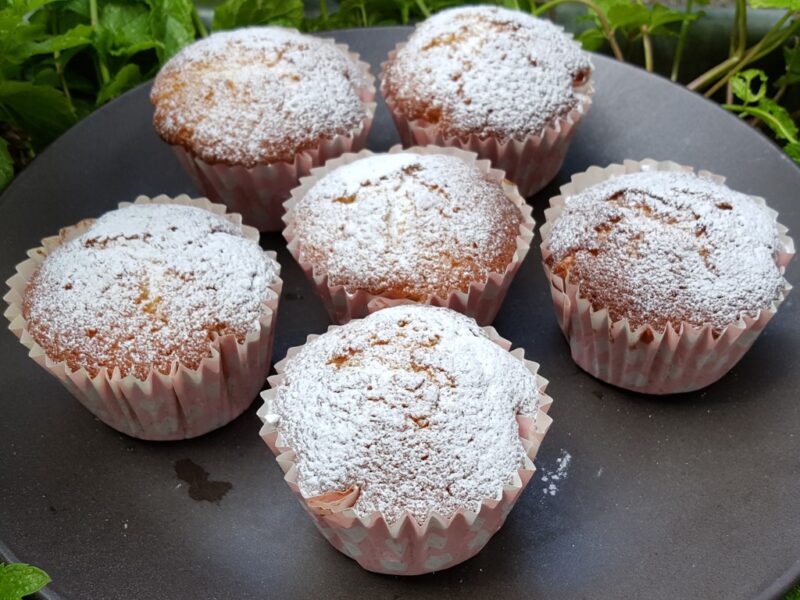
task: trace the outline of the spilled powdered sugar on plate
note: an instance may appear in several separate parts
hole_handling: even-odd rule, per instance
[[[677,328],[682,321],[701,326],[707,322],[720,330],[737,320],[743,313],[753,315],[771,305],[784,288],[784,280],[775,261],[777,254],[783,250],[774,218],[752,198],[706,178],[684,172],[648,171],[617,176],[566,198],[562,213],[554,220],[546,247],[553,254],[546,260],[554,273],[580,285],[581,296],[590,300],[596,310],[607,307],[613,320],[625,318],[635,327],[648,323],[662,330],[669,321]]]
[[[541,473],[540,480],[544,485],[542,491],[544,495],[555,496],[560,490],[560,485],[567,479],[568,471],[572,461],[572,455],[564,449],[561,449],[561,455],[555,460],[555,466],[551,469],[541,468]]]
[[[421,523],[433,511],[447,518],[459,509],[477,510],[484,499],[501,497],[503,485],[512,482],[514,473],[525,465],[516,414],[534,415],[540,400],[536,379],[522,362],[490,340],[474,321],[454,311],[422,305],[405,305],[382,310],[329,332],[310,342],[286,364],[285,381],[278,389],[269,411],[275,414],[282,444],[295,450],[299,487],[306,499],[327,493],[360,490],[353,509],[362,517],[379,510],[390,523],[407,511]]]
[[[574,88],[575,80],[585,80],[592,67],[589,55],[560,28],[549,21],[519,12],[496,7],[465,7],[442,11],[420,24],[405,46],[398,51],[394,60],[387,66],[384,84],[404,112],[414,119],[421,118],[440,125],[447,133],[454,135],[469,133],[521,138],[538,133],[556,118],[568,112],[582,102],[582,94]]]
[[[165,64],[157,76],[151,94],[155,109],[154,123],[161,136],[170,143],[183,145],[207,162],[236,163],[247,167],[279,160],[292,161],[297,151],[317,145],[321,138],[348,133],[360,126],[368,114],[359,94],[373,84],[352,57],[329,41],[278,27],[255,27],[216,33],[185,48]]]
[[[241,342],[248,332],[257,330],[264,312],[263,302],[275,296],[269,285],[276,281],[280,267],[252,240],[245,238],[241,227],[214,213],[194,207],[164,204],[139,204],[106,213],[79,236],[54,249],[32,277],[25,294],[23,310],[31,335],[53,361],[65,360],[72,370],[84,367],[94,376],[102,367],[119,368],[123,377],[130,372],[144,379],[153,367],[167,374],[177,360],[193,368],[210,353],[210,341],[219,335],[234,334]]]
[[[316,273],[328,274],[330,285],[343,285],[349,289],[364,289],[376,294],[386,293],[420,299],[432,293],[444,296],[455,290],[467,291],[470,282],[483,282],[491,271],[503,272],[513,258],[522,214],[506,195],[500,183],[488,179],[475,165],[455,156],[396,153],[370,156],[335,169],[317,182],[295,206],[293,221],[302,259],[314,264]]]

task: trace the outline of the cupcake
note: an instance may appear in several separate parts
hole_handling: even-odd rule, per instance
[[[529,206],[500,171],[490,169],[488,161],[477,161],[474,154],[451,148],[413,148],[404,152],[398,145],[387,154],[347,154],[318,169],[295,190],[287,204],[285,237],[290,251],[314,285],[335,322],[341,323],[397,303],[418,302],[450,307],[487,324],[493,320],[511,282],[529,248],[534,224]]]
[[[630,390],[656,394],[685,392],[701,388],[718,380],[738,362],[773,315],[790,288],[782,274],[794,251],[793,243],[762,199],[728,189],[722,177],[670,163],[647,160],[600,168],[592,167],[561,188],[562,195],[552,199],[542,230],[542,254],[560,326],[569,341],[573,359],[583,369],[602,380]]]
[[[279,374],[269,380],[273,388],[262,394],[265,402],[259,413],[265,423],[261,433],[286,473],[286,481],[328,541],[367,570],[393,574],[412,575],[445,569],[476,555],[500,527],[535,470],[532,461],[551,420],[546,414],[552,401],[544,392],[547,381],[536,375],[538,365],[524,359],[522,351],[508,352],[510,345],[490,328],[481,329],[473,320],[449,309],[418,305],[404,305],[385,309],[312,338],[303,347],[291,349],[286,360],[275,366]]]
[[[473,151],[504,171],[527,198],[550,182],[560,168],[577,125],[590,106],[593,89],[589,81],[592,69],[590,58],[561,28],[547,21],[519,12],[496,7],[474,6],[442,11],[419,25],[406,44],[399,45],[382,66],[382,91],[404,144],[454,146]]]
[[[269,369],[276,313],[282,283],[274,253],[261,250],[256,229],[241,226],[241,218],[204,199],[160,197],[153,199],[142,197],[100,217],[63,229],[58,236],[43,240],[43,247],[29,251],[29,259],[17,266],[17,274],[9,280],[6,317],[34,360],[59,379],[86,408],[108,425],[131,436],[154,441],[195,437],[228,423],[248,407],[261,388]]]
[[[157,76],[150,95],[155,108],[154,126],[161,138],[176,149],[178,157],[204,195],[242,214],[245,223],[264,231],[281,230],[282,204],[301,176],[308,174],[310,168],[347,151],[359,151],[364,145],[374,112],[374,80],[367,65],[341,45],[284,28],[256,27],[216,33],[187,47],[166,63]]]

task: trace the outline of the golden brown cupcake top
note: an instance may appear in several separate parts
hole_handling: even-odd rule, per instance
[[[318,181],[295,206],[292,217],[301,260],[313,264],[316,274],[328,274],[329,285],[342,285],[349,291],[362,290],[387,297],[423,300],[430,295],[445,297],[455,291],[467,291],[472,282],[484,283],[490,272],[504,272],[514,256],[521,220],[521,211],[506,195],[500,182],[492,180],[473,164],[455,156],[397,153],[374,155],[337,168]]]
[[[391,523],[407,513],[422,524],[433,511],[446,519],[460,509],[477,511],[483,500],[497,499],[525,463],[516,415],[535,415],[542,398],[535,377],[521,361],[492,341],[473,320],[451,310],[423,305],[406,305],[384,309],[331,331],[306,344],[286,365],[285,380],[267,406],[267,419],[276,422],[283,444],[296,452],[298,485],[312,508],[345,503],[364,518],[377,510]]]
[[[661,332],[669,322],[677,330],[682,322],[698,326],[709,324],[719,331],[745,314],[754,315],[760,310],[768,308],[778,297],[785,283],[776,262],[776,255],[783,250],[774,216],[752,198],[706,178],[686,172],[645,171],[615,177],[565,199],[563,211],[554,221],[544,248],[552,254],[545,261],[554,274],[578,285],[581,296],[589,300],[596,311],[606,307],[613,320],[627,319],[633,327],[649,324]]]
[[[260,248],[256,240],[246,238],[240,225],[205,210],[185,205],[135,205],[106,213],[80,235],[57,247],[44,261],[28,283],[23,300],[23,312],[30,333],[52,361],[65,361],[71,370],[86,369],[93,377],[105,367],[109,375],[117,368],[122,376],[130,374],[144,380],[153,368],[167,375],[179,364],[196,369],[203,358],[211,356],[211,342],[219,336],[233,334],[241,343],[249,332],[258,330],[265,309],[264,302],[276,294],[268,287],[278,280],[279,265]]]
[[[183,146],[206,162],[242,165],[246,167],[279,161],[293,161],[297,152],[317,146],[321,139],[349,133],[361,125],[371,110],[362,100],[362,95],[373,86],[371,78],[348,53],[326,40],[275,27],[254,27],[214,34],[187,47],[166,63],[157,76],[151,92],[151,99],[155,107],[154,126],[165,142]]]
[[[519,139],[540,133],[557,118],[568,113],[582,102],[592,67],[589,57],[563,30],[550,22],[519,12],[496,7],[481,6],[450,9],[439,13],[420,24],[407,43],[385,67],[383,83],[385,93],[409,119],[420,119],[436,125],[447,135],[464,137],[469,134]]]

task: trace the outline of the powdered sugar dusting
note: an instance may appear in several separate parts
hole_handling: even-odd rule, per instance
[[[358,95],[372,85],[355,61],[346,53],[328,41],[277,27],[254,27],[214,34],[187,47],[169,61],[158,74],[151,95],[156,108],[154,120],[157,130],[170,143],[181,144],[207,162],[235,163],[247,166],[279,160],[292,160],[297,151],[317,145],[321,138],[348,133],[362,124],[368,111]]]
[[[466,7],[443,11],[422,23],[386,69],[384,85],[402,110],[413,118],[421,118],[437,124],[450,135],[477,134],[520,138],[539,133],[557,117],[570,111],[585,98],[579,89],[588,77],[592,67],[589,57],[563,30],[550,22],[519,12],[496,7]]]
[[[547,247],[553,255],[547,261],[556,273],[580,284],[581,295],[589,299],[596,309],[608,307],[612,319],[626,318],[635,326],[650,323],[662,330],[669,321],[677,328],[682,320],[698,326],[709,323],[719,330],[734,322],[743,314],[755,315],[759,310],[769,308],[785,284],[774,259],[782,249],[775,220],[750,197],[705,178],[685,172],[660,172],[652,171],[623,175],[591,187],[566,199],[563,214],[554,222]]]
[[[133,205],[104,214],[82,235],[56,248],[45,260],[28,285],[24,301],[24,313],[31,335],[53,361],[65,360],[73,371],[83,366],[94,376],[102,367],[119,368],[123,376],[131,372],[143,380],[153,368],[168,374],[177,360],[194,369],[210,352],[210,341],[219,335],[234,334],[241,342],[248,332],[257,330],[264,310],[263,302],[275,296],[268,286],[277,280],[279,267],[255,242],[244,238],[241,227],[208,211],[184,205]]]
[[[555,496],[560,490],[560,485],[568,478],[568,471],[572,461],[572,455],[567,451],[562,449],[560,455],[555,462],[555,467],[551,469],[543,468],[540,480],[543,484],[542,491],[545,496]]]
[[[391,522],[407,511],[421,523],[432,511],[447,517],[459,509],[477,510],[482,500],[501,497],[502,488],[524,464],[524,451],[519,438],[516,414],[534,415],[540,399],[535,378],[520,361],[486,337],[474,321],[451,310],[420,305],[407,305],[386,309],[327,333],[309,343],[287,363],[285,384],[278,388],[272,408],[279,417],[278,428],[283,440],[297,453],[298,483],[305,497],[357,488],[361,490],[354,508],[363,517],[378,510]]]
[[[417,299],[433,294],[445,295],[454,290],[465,291],[472,281],[483,282],[491,271],[504,271],[515,251],[522,213],[505,194],[499,182],[490,180],[474,165],[456,156],[397,153],[371,156],[338,168],[319,180],[298,203],[294,210],[295,233],[302,259],[314,264],[317,272],[328,274],[330,284]]]

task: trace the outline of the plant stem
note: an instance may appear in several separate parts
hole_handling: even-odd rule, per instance
[[[424,0],[416,0],[416,3],[418,8],[425,18],[429,17],[431,13]]]
[[[747,9],[746,0],[736,0],[736,4],[734,20],[734,25],[731,32],[729,57],[737,56],[741,57],[746,49],[747,41]],[[730,80],[726,86],[726,103],[733,103],[733,92]]]
[[[196,30],[202,38],[208,37],[208,31],[200,16],[195,2],[192,2],[192,19]]]
[[[561,4],[570,3],[580,4],[588,8],[596,14],[603,30],[604,35],[608,41],[614,55],[617,60],[624,62],[624,57],[616,39],[614,31],[601,7],[592,0],[551,0],[543,4],[534,10],[533,14],[537,16]]]
[[[642,26],[641,29],[645,63],[645,69],[649,72],[653,72],[653,52],[650,32],[647,26]]]
[[[320,11],[323,22],[327,22],[328,18],[327,4],[326,0],[320,0]]]
[[[738,56],[733,56],[724,61],[698,77],[687,85],[687,88],[693,91],[696,91],[701,88],[710,83],[738,62],[740,57]]]
[[[60,60],[61,52],[56,49],[53,54],[55,68],[57,76],[61,85],[62,90],[67,101],[70,111],[74,117],[77,117],[76,112],[64,73],[64,66]],[[59,26],[58,13],[54,11],[52,14],[52,25],[51,30],[54,35],[59,35]]]
[[[362,20],[362,25],[365,27],[369,26],[368,25],[368,18],[367,16],[365,2],[361,1],[359,4],[360,11]]]
[[[797,143],[797,139],[786,129],[780,121],[776,119],[768,112],[759,108],[751,106],[746,106],[731,104],[723,104],[722,107],[732,112],[739,113],[742,118],[751,115],[760,119],[766,123],[777,133],[782,136],[791,143]]]
[[[96,63],[102,84],[107,84],[110,80],[110,74],[103,58],[99,53],[95,52]],[[89,0],[90,18],[91,25],[94,31],[97,32],[99,23],[98,12],[98,7],[97,0]]]
[[[792,13],[789,10],[764,37],[749,50],[745,54],[737,64],[721,79],[708,90],[705,94],[706,97],[711,97],[735,75],[745,67],[765,55],[768,54],[781,45],[797,30],[799,23],[795,23],[783,30],[779,29]]]
[[[689,23],[688,19],[683,21],[680,31],[672,67],[671,76],[671,80],[677,83],[680,66],[686,42],[688,35]],[[687,0],[685,12],[687,16],[692,13],[693,4],[693,0]]]

